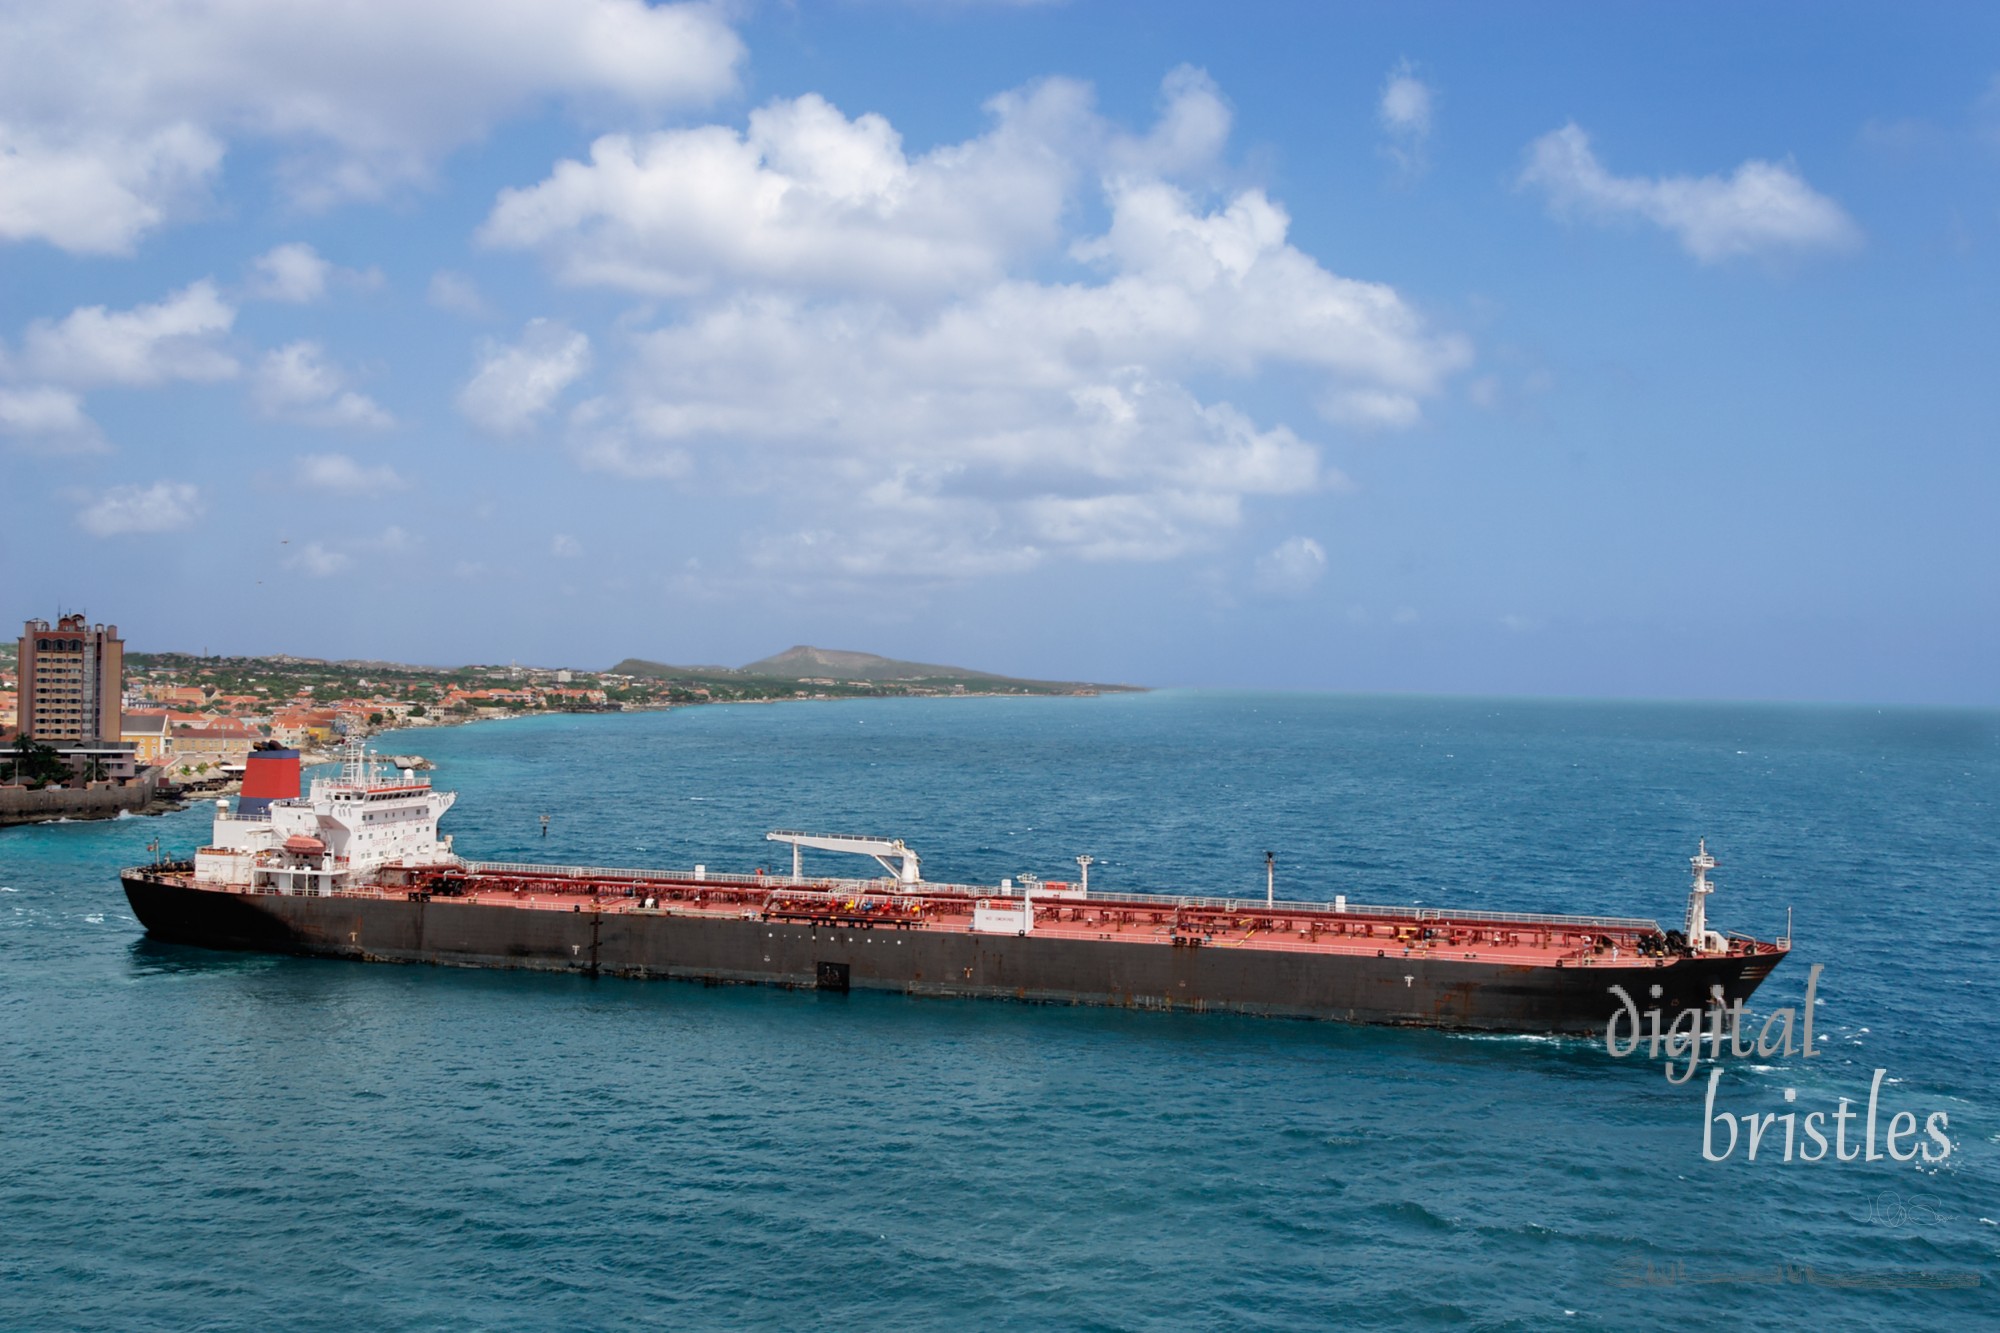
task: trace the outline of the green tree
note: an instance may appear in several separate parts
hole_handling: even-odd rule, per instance
[[[67,775],[67,766],[53,747],[35,741],[25,734],[17,739],[11,757],[0,765],[7,770],[10,779],[35,788],[42,787]]]

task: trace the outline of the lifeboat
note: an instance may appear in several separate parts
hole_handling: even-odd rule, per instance
[[[296,833],[285,840],[283,848],[286,852],[304,855],[316,855],[324,853],[326,849],[325,843],[319,838]]]

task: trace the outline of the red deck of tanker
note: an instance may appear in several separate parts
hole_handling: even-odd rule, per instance
[[[1034,937],[1336,955],[1413,956],[1538,967],[1667,964],[1673,959],[1656,951],[1662,930],[1656,920],[1317,903],[1140,895],[1075,894],[1067,884],[1041,884],[1032,902]],[[969,933],[978,904],[1020,909],[1023,890],[925,884],[913,891],[891,881],[815,880],[796,884],[778,875],[733,876],[470,862],[463,868],[389,871],[385,886],[345,890],[348,896],[393,898],[422,894],[435,903],[459,902],[534,911],[748,918],[856,930]],[[1743,938],[1735,942],[1743,953],[1779,951],[1775,945]]]

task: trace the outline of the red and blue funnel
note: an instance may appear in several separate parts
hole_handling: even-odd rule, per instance
[[[282,748],[260,749],[252,749],[248,756],[237,812],[239,818],[263,815],[274,800],[296,799],[301,793],[300,751]]]

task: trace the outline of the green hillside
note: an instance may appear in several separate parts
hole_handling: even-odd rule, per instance
[[[1087,694],[1136,688],[1129,686],[1016,678],[954,666],[903,661],[866,653],[801,645],[741,667],[680,666],[631,657],[611,668],[610,674],[708,687],[735,697],[753,697],[762,693],[796,695],[802,685],[833,696],[964,693]]]

